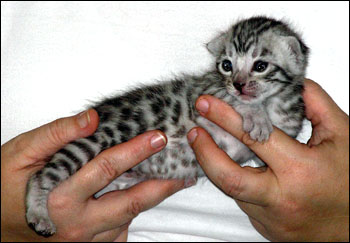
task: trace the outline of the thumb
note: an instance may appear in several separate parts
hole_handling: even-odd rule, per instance
[[[313,81],[305,78],[305,91],[303,95],[306,108],[306,114],[307,118],[311,121],[313,125],[317,125],[321,122],[330,121],[327,125],[331,125],[338,120],[339,113],[346,115],[339,107],[334,101],[320,85]]]
[[[313,126],[313,133],[308,143],[310,145],[316,145],[320,144],[323,140],[328,139],[334,140],[335,138],[342,137],[348,133],[348,129],[349,117],[346,113],[341,110],[333,100],[320,85],[311,80],[305,79],[305,91],[303,95],[305,103],[306,111],[306,116],[311,122]],[[348,140],[347,136],[344,137]]]
[[[91,135],[97,128],[99,120],[97,112],[92,109],[86,111],[71,117],[61,118],[19,136],[16,145],[20,146],[21,155],[34,160],[44,159],[51,155],[71,141]]]

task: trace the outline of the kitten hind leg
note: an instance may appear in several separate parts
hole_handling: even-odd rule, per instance
[[[85,164],[98,154],[101,150],[101,147],[98,142],[98,136],[96,133],[94,139],[88,138],[83,138],[75,141],[67,145],[56,153],[48,163],[41,169],[34,174],[29,180],[27,184],[26,197],[26,219],[29,226],[40,235],[47,237],[51,236],[56,232],[56,228],[54,224],[50,219],[47,206],[49,194],[54,188],[67,179]]]
[[[48,211],[46,203],[48,198],[48,196],[51,190],[48,186],[43,187],[40,182],[41,182],[40,173],[36,173],[30,180],[28,184],[27,190],[28,192],[26,200],[26,219],[29,227],[33,229],[36,233],[42,236],[47,237],[53,235],[56,231],[55,225],[52,222],[49,217]]]

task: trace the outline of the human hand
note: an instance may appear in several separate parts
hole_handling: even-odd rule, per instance
[[[227,194],[236,200],[241,209],[247,214],[253,226],[267,239],[277,241],[349,241],[349,117],[342,111],[319,85],[310,80],[305,80],[305,86],[304,99],[306,107],[306,116],[311,121],[313,128],[312,136],[307,144],[302,144],[287,135],[275,127],[268,141],[264,143],[253,141],[248,134],[243,131],[241,117],[227,104],[214,97],[205,95],[197,99],[196,106],[202,116],[214,122],[244,143],[262,159],[268,166],[265,170],[248,167],[242,168],[231,160],[225,152],[220,150],[208,133],[203,128],[193,128],[188,135],[189,141],[204,171],[213,182]],[[207,101],[208,105],[206,110],[203,101]]]
[[[96,111],[88,109],[88,112],[72,117],[60,119],[31,131],[20,135],[1,146],[1,241],[8,241],[94,241],[110,241],[115,240],[126,241],[127,237],[128,227],[132,219],[142,212],[158,204],[167,197],[184,187],[184,181],[178,180],[152,180],[141,183],[127,190],[110,192],[96,199],[92,196],[114,179],[127,170],[163,148],[165,144],[158,143],[164,139],[158,139],[157,146],[152,146],[150,141],[155,137],[163,134],[158,131],[150,131],[136,137],[125,143],[113,147],[103,152],[88,163],[76,173],[53,190],[50,194],[48,204],[50,216],[57,228],[57,233],[48,239],[38,236],[27,224],[25,218],[25,193],[27,181],[33,173],[41,168],[46,163],[45,159],[71,141],[91,135],[98,126],[98,116]]]

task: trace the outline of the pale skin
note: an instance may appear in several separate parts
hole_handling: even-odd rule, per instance
[[[54,236],[47,238],[38,235],[27,226],[25,219],[25,207],[24,203],[26,183],[31,174],[41,168],[46,162],[47,157],[53,154],[66,144],[73,140],[91,135],[96,130],[98,123],[98,116],[94,109],[76,116],[60,119],[31,131],[20,135],[1,146],[1,241],[126,241],[130,223],[139,213],[157,205],[167,197],[185,187],[185,180],[152,180],[141,183],[127,190],[111,192],[104,195],[98,199],[94,199],[93,195],[121,174],[153,154],[160,151],[166,144],[165,135],[159,131],[149,131],[132,139],[125,143],[113,147],[101,153],[75,174],[52,191],[49,197],[48,204],[50,216],[58,229]],[[186,181],[186,186],[190,186],[195,181]]]
[[[343,112],[320,86],[311,80],[306,80],[304,96],[307,118],[311,121],[313,128],[312,136],[306,145],[291,138],[275,127],[267,142],[261,143],[251,140],[248,134],[242,130],[242,119],[230,106],[214,97],[205,95],[200,97],[196,103],[197,110],[206,118],[214,122],[248,146],[268,165],[266,169],[256,169],[248,167],[242,168],[232,161],[224,151],[220,150],[208,133],[203,128],[194,128],[188,133],[188,138],[200,164],[209,178],[221,189],[235,200],[239,206],[248,216],[254,227],[267,239],[274,241],[349,241],[349,117]]]

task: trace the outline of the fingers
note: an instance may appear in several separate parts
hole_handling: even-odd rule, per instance
[[[294,161],[300,157],[297,156],[303,157],[306,153],[306,149],[307,147],[301,144],[296,140],[290,137],[280,130],[275,127],[267,142],[262,143],[252,140],[249,135],[243,131],[242,118],[233,108],[223,101],[215,97],[207,95],[204,95],[199,98],[196,103],[196,107],[202,116],[210,120],[218,125],[234,136],[247,146],[274,170],[279,169],[286,169],[286,161]],[[208,109],[202,109],[206,107]]]
[[[84,201],[106,186],[116,178],[129,169],[133,167],[153,154],[160,151],[166,144],[166,138],[164,134],[159,131],[149,131],[134,138],[126,142],[113,147],[104,151],[92,160],[82,168],[68,180],[69,182],[67,188],[69,194],[75,199]]]
[[[91,215],[88,215],[96,222],[96,230],[103,231],[115,228],[119,225],[124,224],[130,221],[140,213],[149,209],[157,205],[166,198],[178,191],[184,188],[184,180],[149,180],[136,185],[126,190],[111,192],[104,195],[97,200],[93,201],[90,209]]]
[[[99,120],[97,112],[93,108],[75,116],[63,118],[59,119],[28,132],[21,135],[17,145],[20,145],[21,154],[29,158],[44,159],[49,156],[50,156],[66,144],[73,140],[91,135],[97,128]]]
[[[271,170],[268,170],[264,172],[258,169],[246,168],[242,168],[232,160],[225,152],[218,148],[214,141],[204,129],[200,128],[194,128],[188,133],[189,142],[191,145],[202,168],[210,179],[227,194],[232,197],[239,200],[261,205],[266,205],[270,196],[270,189],[274,187],[275,180],[274,182]]]

